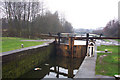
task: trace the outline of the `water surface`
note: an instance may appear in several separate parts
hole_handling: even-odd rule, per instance
[[[45,78],[73,78],[77,72],[79,67],[80,67],[81,64],[83,60],[83,58],[74,58],[60,57],[56,56],[58,57],[51,57],[50,59],[43,63],[38,66],[35,67],[31,70],[26,73],[19,78],[36,78],[40,79]],[[36,68],[40,68],[42,70],[33,70]]]

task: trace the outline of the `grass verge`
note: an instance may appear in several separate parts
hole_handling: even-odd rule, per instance
[[[120,42],[120,39],[114,39],[119,42]]]
[[[108,49],[108,51],[112,51],[112,53],[97,53],[96,69],[96,74],[99,75],[114,76],[115,74],[119,74],[118,68],[118,64],[120,64],[119,59],[120,59],[120,55],[118,55],[119,51],[118,50],[120,46],[113,46],[109,45],[111,46],[102,45],[100,46],[98,46],[98,51],[105,51],[103,50]]]
[[[2,37],[2,52],[11,51],[11,50],[20,49],[21,48],[21,44],[24,44],[24,47],[28,47],[38,45],[40,45],[46,42],[44,41],[39,42],[31,41],[20,41],[23,40],[29,40],[27,39],[22,38],[10,37]]]

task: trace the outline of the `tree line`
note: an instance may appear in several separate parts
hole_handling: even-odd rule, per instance
[[[59,13],[56,11],[55,13],[51,13],[50,11],[45,9],[45,7],[44,3],[39,1],[40,2],[3,2],[3,5],[2,6],[5,16],[6,17],[2,18],[2,30],[3,36],[21,37],[29,37],[29,38],[34,36],[35,37],[36,37],[41,34],[45,34],[52,33],[57,34],[59,32],[64,32],[71,33],[73,32],[73,28],[70,22],[66,21],[64,17],[59,16]]]
[[[105,36],[112,37],[120,37],[120,25],[119,20],[110,20],[102,30],[94,30],[93,33],[100,34],[101,34]]]
[[[112,37],[119,37],[120,27],[119,20],[113,20],[109,21],[103,30],[104,35]]]

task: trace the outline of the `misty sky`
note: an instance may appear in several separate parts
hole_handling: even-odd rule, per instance
[[[43,0],[47,6],[49,10],[53,12],[57,11],[61,14],[59,15],[65,16],[66,20],[72,23],[72,24],[74,28],[87,28],[91,29],[90,28],[94,29],[100,27],[105,27],[106,23],[111,20],[113,19],[117,19],[118,17],[118,4],[119,0]]]

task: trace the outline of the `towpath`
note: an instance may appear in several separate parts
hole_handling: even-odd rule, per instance
[[[41,40],[20,40],[23,41],[33,41],[38,42],[43,41],[50,42],[55,40],[53,39],[43,39]]]
[[[87,57],[87,55],[79,68],[78,72],[77,73],[74,77],[75,78],[97,78],[95,79],[100,78],[102,79],[98,79],[101,80],[103,79],[101,78],[110,78],[110,80],[114,80],[114,77],[106,76],[101,75],[97,75],[95,74],[95,70],[97,55],[97,46],[100,46],[98,45],[102,43],[98,43],[97,45],[96,43],[96,49],[95,47],[96,51],[94,57]],[[102,42],[101,40],[100,42]]]

